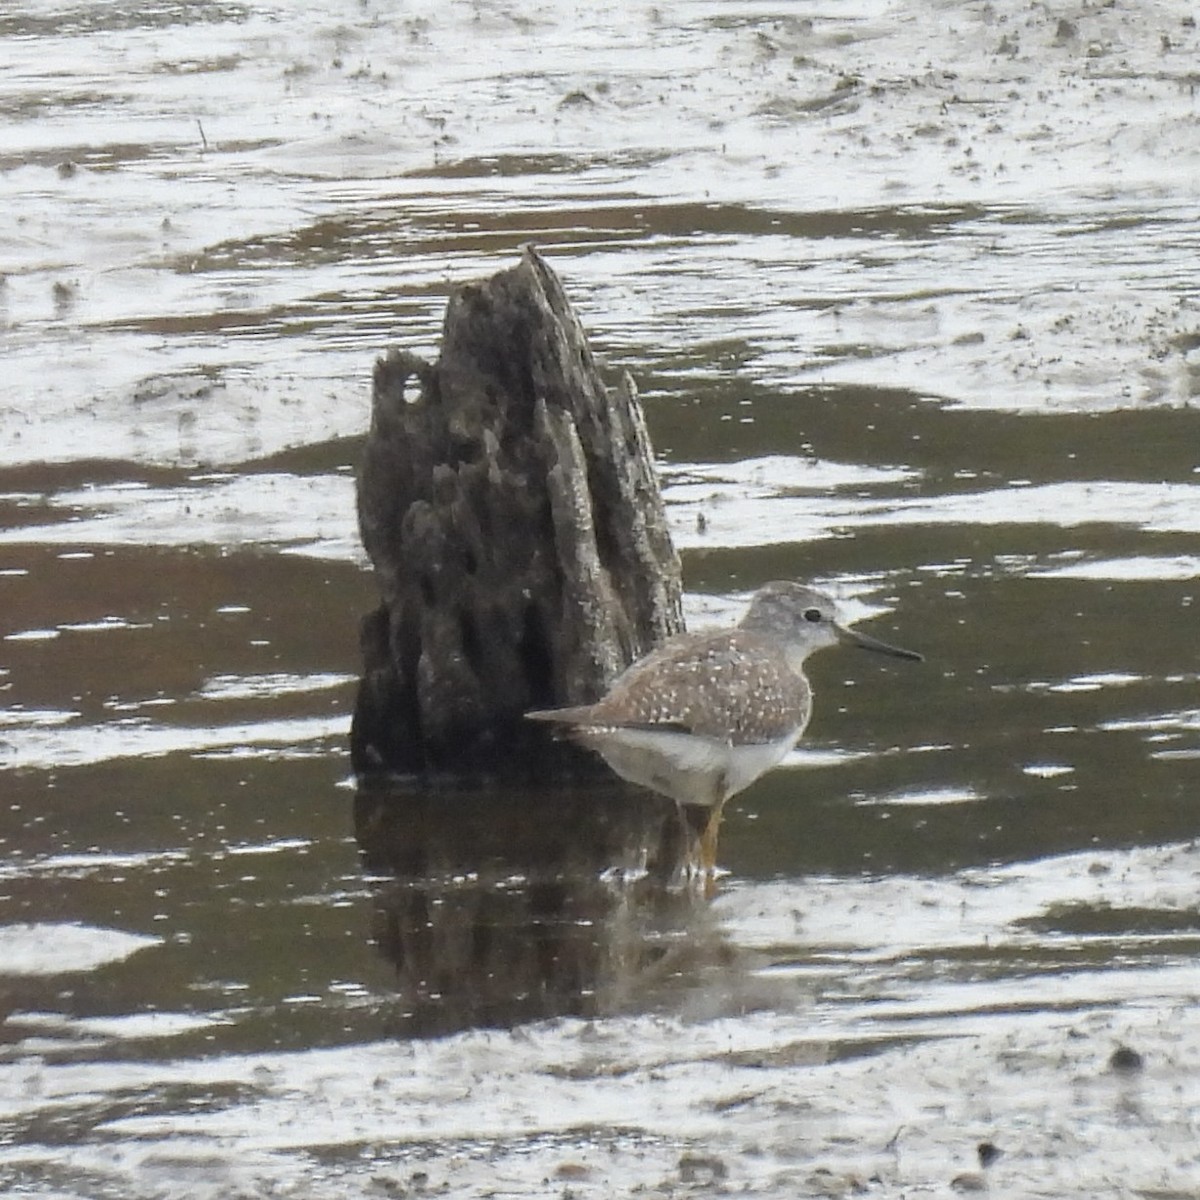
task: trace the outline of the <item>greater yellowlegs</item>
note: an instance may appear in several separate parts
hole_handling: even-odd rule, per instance
[[[700,844],[702,868],[711,871],[715,864],[716,836],[725,802],[783,759],[803,733],[812,712],[812,691],[802,666],[813,651],[842,642],[904,659],[921,660],[922,656],[852,630],[839,621],[836,604],[827,594],[791,581],[775,581],[760,587],[737,628],[676,635],[627,668],[595,704],[527,713],[528,718],[566,725],[572,738],[598,752],[620,777],[673,799],[680,806],[699,806],[711,810]]]

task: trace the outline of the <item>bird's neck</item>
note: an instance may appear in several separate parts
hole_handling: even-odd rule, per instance
[[[803,666],[813,647],[795,643],[788,643],[785,650],[785,655],[788,666],[793,672],[800,676],[804,675]]]

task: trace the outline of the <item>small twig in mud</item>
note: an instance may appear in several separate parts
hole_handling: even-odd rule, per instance
[[[197,117],[196,122],[202,142],[202,147],[204,152],[207,152],[209,148],[207,140],[202,123]]]

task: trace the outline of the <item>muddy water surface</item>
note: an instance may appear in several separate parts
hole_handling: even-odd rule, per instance
[[[44,3],[0,13],[0,862],[0,1183],[12,1194],[75,1197],[710,1194],[911,1194],[1196,1195],[1200,1190],[1199,654],[1200,418],[1195,12],[1171,1],[1043,10],[1010,2],[624,5]],[[802,751],[731,804],[714,897],[596,872],[570,833],[615,795],[356,794],[346,756],[359,618],[376,594],[354,530],[353,489],[374,356],[393,344],[433,356],[448,287],[509,265],[532,239],[560,272],[608,370],[630,369],[642,390],[696,622],[733,620],[747,592],[772,576],[806,578],[835,589],[874,632],[927,653],[922,666],[832,652],[814,662],[818,709]]]

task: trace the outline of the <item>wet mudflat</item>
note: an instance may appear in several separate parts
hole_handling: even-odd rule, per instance
[[[1045,10],[1012,3],[913,5],[388,6],[25,3],[0,15],[0,847],[0,1181],[9,1193],[69,1197],[505,1195],[946,1195],[980,1189],[1055,1197],[1200,1195],[1198,693],[1200,232],[1195,13],[1172,2]],[[921,667],[834,651],[813,660],[817,713],[801,751],[730,805],[715,896],[598,871],[573,836],[627,797],[355,791],[346,754],[360,615],[375,599],[354,526],[353,484],[375,355],[395,344],[432,357],[448,286],[508,266],[530,239],[560,272],[605,363],[635,374],[658,453],[695,623],[731,620],[758,582],[781,576],[812,580],[856,602],[871,631],[926,652]]]

